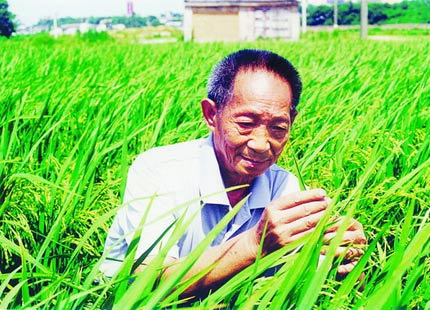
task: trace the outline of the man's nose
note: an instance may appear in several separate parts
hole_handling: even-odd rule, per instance
[[[267,130],[264,128],[257,128],[255,129],[254,129],[252,134],[247,144],[249,148],[256,152],[261,153],[267,152],[270,148],[269,138],[269,134]]]

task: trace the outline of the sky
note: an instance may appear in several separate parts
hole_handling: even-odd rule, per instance
[[[56,15],[58,18],[70,16],[75,17],[104,16],[121,16],[126,15],[127,0],[7,0],[9,4],[9,11],[16,15],[18,22],[23,25],[28,26],[35,24],[39,19],[46,18],[51,18]],[[133,4],[135,13],[142,16],[153,15],[159,15],[166,12],[174,12],[183,13],[184,7],[183,0],[133,0]]]

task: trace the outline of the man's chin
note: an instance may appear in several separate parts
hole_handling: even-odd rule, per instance
[[[250,182],[257,177],[263,174],[268,168],[267,164],[264,168],[262,167],[261,167],[258,169],[254,167],[242,167],[242,176],[246,177]]]

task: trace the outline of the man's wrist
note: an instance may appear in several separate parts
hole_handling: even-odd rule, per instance
[[[243,237],[245,250],[247,254],[247,258],[249,258],[251,262],[252,263],[253,263],[259,254],[260,250],[260,245],[257,241],[256,235],[255,228],[248,230],[245,232]],[[261,255],[264,253],[260,254]]]

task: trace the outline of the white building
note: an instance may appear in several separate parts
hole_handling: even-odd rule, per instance
[[[192,40],[200,42],[205,41],[251,41],[261,38],[276,38],[298,40],[300,31],[300,23],[298,9],[298,2],[295,0],[237,0],[233,1],[217,0],[185,0],[184,27],[184,37],[187,41]]]

